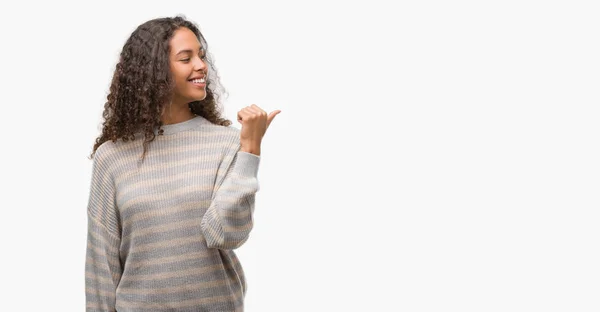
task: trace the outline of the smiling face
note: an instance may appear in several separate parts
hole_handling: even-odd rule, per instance
[[[188,28],[183,27],[176,30],[172,38],[169,43],[170,47],[170,68],[175,84],[172,102],[176,103],[185,104],[190,102],[203,100],[206,96],[206,82],[205,78],[208,68],[205,62],[205,54],[196,35]]]

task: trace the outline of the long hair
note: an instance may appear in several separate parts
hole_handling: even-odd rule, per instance
[[[182,27],[188,28],[195,34],[206,53],[206,62],[209,69],[208,79],[206,83],[206,96],[204,100],[188,103],[192,112],[205,118],[215,125],[230,126],[232,122],[221,115],[220,93],[223,89],[207,45],[205,38],[194,23],[180,15],[175,17],[159,18],[147,21],[136,28],[123,46],[112,80],[102,116],[104,120],[101,134],[95,141],[90,158],[92,158],[100,145],[109,140],[115,142],[119,139],[126,141],[136,139],[135,134],[140,133],[144,136],[142,159],[145,157],[149,143],[156,138],[155,130],[158,129],[158,136],[163,134],[161,115],[165,106],[169,104],[174,90],[175,85],[170,69],[169,59],[170,49],[169,43],[176,30]]]

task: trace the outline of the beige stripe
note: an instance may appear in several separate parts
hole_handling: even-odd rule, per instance
[[[106,257],[107,262],[114,267],[120,267],[120,262],[118,259],[116,260],[105,252],[103,249],[96,247],[92,245],[90,248],[96,254],[104,257],[105,259]]]
[[[225,224],[225,232],[229,233],[230,232],[245,232],[251,230],[253,226],[252,222],[249,222],[244,225],[238,226],[236,226]]]
[[[207,231],[209,233],[203,233],[206,235],[217,239],[222,238],[222,236],[219,232],[219,229],[223,230],[220,226],[220,223],[216,222],[212,219],[214,214],[214,210],[208,210],[204,216],[203,218],[206,218],[205,222],[204,220],[205,227],[201,229],[203,229],[203,231]],[[220,228],[215,228],[215,227],[219,227]]]
[[[178,308],[182,308],[207,304],[225,302],[231,302],[232,298],[233,300],[240,302],[242,297],[240,291],[236,291],[231,295],[227,295],[193,299],[187,300],[181,300],[176,302],[162,303],[138,302],[119,302],[118,308],[155,308],[155,309],[167,307]]]
[[[123,227],[128,228],[137,222],[143,221],[147,219],[153,218],[159,219],[173,214],[195,210],[200,209],[203,207],[209,207],[211,200],[204,200],[202,201],[197,201],[185,202],[181,204],[168,207],[164,209],[151,211],[143,211],[133,214],[127,218],[123,222]]]
[[[118,254],[118,246],[114,246],[110,244],[111,243],[104,238],[104,237],[99,235],[93,231],[88,231],[93,238],[97,241],[101,242],[103,245],[104,246],[109,248],[114,254]],[[103,229],[102,230],[106,231],[105,229],[101,227]]]
[[[203,230],[207,231],[207,233],[205,233],[206,239],[212,241],[217,241],[217,245],[221,245],[224,244],[224,237],[221,235],[220,235],[214,231],[213,227],[209,226]],[[214,246],[210,248],[216,248]],[[207,244],[208,246],[208,241]]]
[[[122,197],[128,194],[133,191],[140,189],[156,187],[162,184],[168,184],[177,183],[182,181],[191,176],[196,180],[200,180],[202,177],[206,177],[214,175],[214,169],[206,169],[202,170],[199,168],[192,173],[188,172],[182,172],[176,175],[171,176],[167,177],[163,176],[153,179],[142,179],[132,184],[128,184],[124,192],[120,193],[119,196]]]
[[[216,128],[218,131],[205,131],[187,132],[183,132],[176,134],[178,141],[190,141],[194,139],[198,139],[215,138],[219,138],[222,140],[213,141],[213,143],[224,142],[228,142],[225,140],[233,140],[237,137],[239,137],[239,134],[232,130],[238,130],[233,128],[227,128],[220,126],[212,125],[214,129],[216,127],[223,127],[221,128]],[[169,136],[156,136],[160,140],[170,140],[173,138],[173,134]]]
[[[107,274],[112,274],[113,278],[120,279],[122,273],[118,272],[113,272],[111,273],[109,268],[108,268],[106,263],[95,261],[92,257],[88,256],[86,258],[86,262],[93,268],[101,270]],[[92,274],[97,274],[100,272],[89,272]]]
[[[201,236],[192,236],[185,238],[176,238],[168,240],[137,245],[136,248],[132,254],[136,254],[147,251],[159,248],[170,247],[174,247],[184,245],[189,243],[196,242],[203,243],[205,239]]]
[[[141,205],[145,203],[149,203],[157,201],[161,199],[170,199],[188,196],[201,192],[206,191],[210,191],[213,189],[209,187],[204,187],[204,188],[193,185],[189,186],[181,187],[174,190],[166,190],[165,192],[148,194],[140,196],[130,199],[123,203],[120,209],[122,213],[123,213],[132,206],[137,205]]]
[[[175,154],[184,153],[196,150],[200,153],[205,151],[201,151],[203,144],[199,139],[188,144],[182,145],[175,142],[176,146],[169,146],[169,148],[152,151],[152,157],[159,157],[167,155],[171,155]],[[226,149],[231,145],[227,142],[223,143],[223,141],[218,142],[212,142],[209,147],[211,151],[217,151]],[[139,155],[135,155],[135,156],[123,159],[125,162],[130,161],[137,160]]]
[[[100,284],[113,286],[114,288],[114,283],[112,279],[111,278],[103,277],[93,273],[93,272],[86,271],[85,273],[85,277],[96,281],[100,283]]]
[[[86,287],[85,292],[92,295],[99,295],[107,297],[114,298],[116,293],[98,289],[88,287]]]
[[[114,309],[109,308],[109,307],[106,303],[102,302],[103,303],[93,302],[87,302],[86,304],[86,308],[93,309],[98,309],[104,311],[112,312],[116,312],[116,310]]]
[[[106,157],[114,157],[117,155],[132,154],[134,153],[136,161],[140,157],[143,150],[143,136],[142,138],[127,142],[119,141],[112,145],[111,149],[106,151]],[[216,138],[223,137],[222,141],[227,142],[226,139],[232,139],[232,133],[228,133],[231,131],[216,131],[214,132],[198,131],[192,132],[183,132],[178,134],[178,141],[188,141],[192,139]],[[166,139],[172,138],[172,136],[163,137],[157,135],[155,141],[151,145],[155,142],[160,142]],[[213,142],[213,144],[218,143],[218,142]]]
[[[114,203],[114,198],[112,195],[109,203],[102,201],[97,203],[104,206],[111,205],[108,209],[103,209],[102,213],[95,216],[91,213],[88,213],[88,217],[91,222],[95,223],[96,227],[100,229],[105,232],[108,236],[112,237],[115,241],[119,241],[120,232],[120,228],[118,227],[117,212],[116,207],[112,206]],[[112,211],[107,211],[109,209]]]
[[[220,196],[218,200],[218,203],[223,204],[227,204],[229,206],[237,207],[242,206],[247,207],[245,206],[249,206],[245,197],[239,198],[241,197],[232,197]],[[223,208],[226,209],[233,209],[231,208]]]
[[[154,233],[158,233],[170,231],[176,229],[180,229],[199,226],[200,220],[193,219],[189,220],[186,220],[154,226],[133,232],[129,235],[122,237],[122,244],[126,244],[133,238],[138,237],[142,237],[149,234]]]
[[[254,192],[256,189],[256,184],[250,185],[238,183],[225,183],[225,182],[217,189],[219,193],[220,192],[231,193],[229,192],[240,193],[247,193]],[[233,175],[233,174],[227,178],[231,179],[246,180],[249,178],[245,177],[242,177],[238,175]]]
[[[119,294],[125,294],[129,295],[138,294],[145,295],[147,294],[160,295],[176,293],[181,293],[192,292],[201,289],[211,288],[226,285],[229,283],[229,280],[217,280],[213,281],[207,281],[195,284],[189,284],[176,286],[172,286],[156,288],[147,288],[143,289],[137,288],[119,288]]]
[[[240,280],[243,276],[245,280],[243,267],[239,261],[238,257],[235,254],[233,250],[221,250],[221,252],[224,252],[230,261],[238,275],[242,275],[240,277]]]
[[[244,219],[248,217],[251,213],[251,209],[244,209],[240,211],[222,209],[220,211],[220,215],[224,217],[236,219]]]
[[[130,276],[126,277],[127,282],[134,281],[153,281],[159,279],[165,279],[195,275],[206,273],[210,273],[219,271],[223,269],[222,264],[214,264],[214,265],[177,271],[157,273],[153,273],[146,275],[139,274],[134,276]]]
[[[182,159],[177,161],[171,162],[164,164],[157,165],[141,170],[136,167],[130,170],[125,171],[124,173],[120,174],[115,177],[115,185],[120,186],[123,181],[133,174],[143,175],[150,175],[154,173],[163,171],[192,164],[198,164],[201,168],[200,164],[215,162],[219,162],[223,159],[221,155],[204,155],[204,157],[200,158],[200,154],[198,158],[191,157]],[[112,171],[124,171],[120,168],[116,168]]]
[[[110,213],[112,213],[112,205],[114,197],[114,191],[112,177],[108,174],[101,175],[101,171],[107,170],[102,165],[98,165],[97,172],[94,173],[91,181],[87,209],[88,213],[97,220],[105,220],[110,219]],[[109,207],[105,207],[105,205],[110,205]]]
[[[166,264],[175,262],[188,260],[193,259],[199,259],[214,258],[215,256],[214,254],[206,253],[206,250],[201,252],[194,252],[187,254],[178,255],[166,257],[156,258],[149,260],[140,261],[135,264],[131,264],[127,263],[126,268],[127,270],[131,269],[135,270],[143,266],[150,266],[160,264]]]
[[[108,273],[108,271],[100,266],[101,262],[98,262],[94,259],[88,255],[87,257],[86,255],[86,263],[90,265],[91,267],[100,268],[102,269]]]
[[[226,257],[227,255],[229,259],[231,259],[234,264],[234,265],[238,266],[242,266],[241,265],[237,256],[233,250],[220,250],[220,252],[226,254]]]

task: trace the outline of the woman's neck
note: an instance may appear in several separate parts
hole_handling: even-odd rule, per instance
[[[186,121],[192,119],[197,115],[193,114],[187,105],[183,106],[177,106],[172,104],[167,106],[166,106],[162,114],[161,119],[163,125],[174,124]]]

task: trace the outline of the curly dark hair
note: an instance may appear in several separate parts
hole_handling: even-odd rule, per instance
[[[169,43],[176,30],[182,27],[188,28],[195,34],[206,53],[206,62],[210,73],[206,82],[206,96],[204,100],[189,103],[190,109],[194,114],[202,116],[214,124],[225,126],[230,126],[233,122],[221,116],[220,92],[225,90],[222,86],[204,37],[197,26],[182,15],[174,17],[166,17],[150,20],[138,26],[125,43],[120,54],[120,59],[116,66],[102,116],[104,120],[101,134],[95,141],[90,158],[92,158],[100,145],[109,140],[116,142],[119,138],[124,141],[135,140],[135,134],[143,133],[144,137],[142,159],[146,156],[148,145],[156,138],[155,129],[159,129],[158,136],[163,134],[161,115],[164,107],[169,104],[175,85],[170,69],[169,58],[170,48]]]

